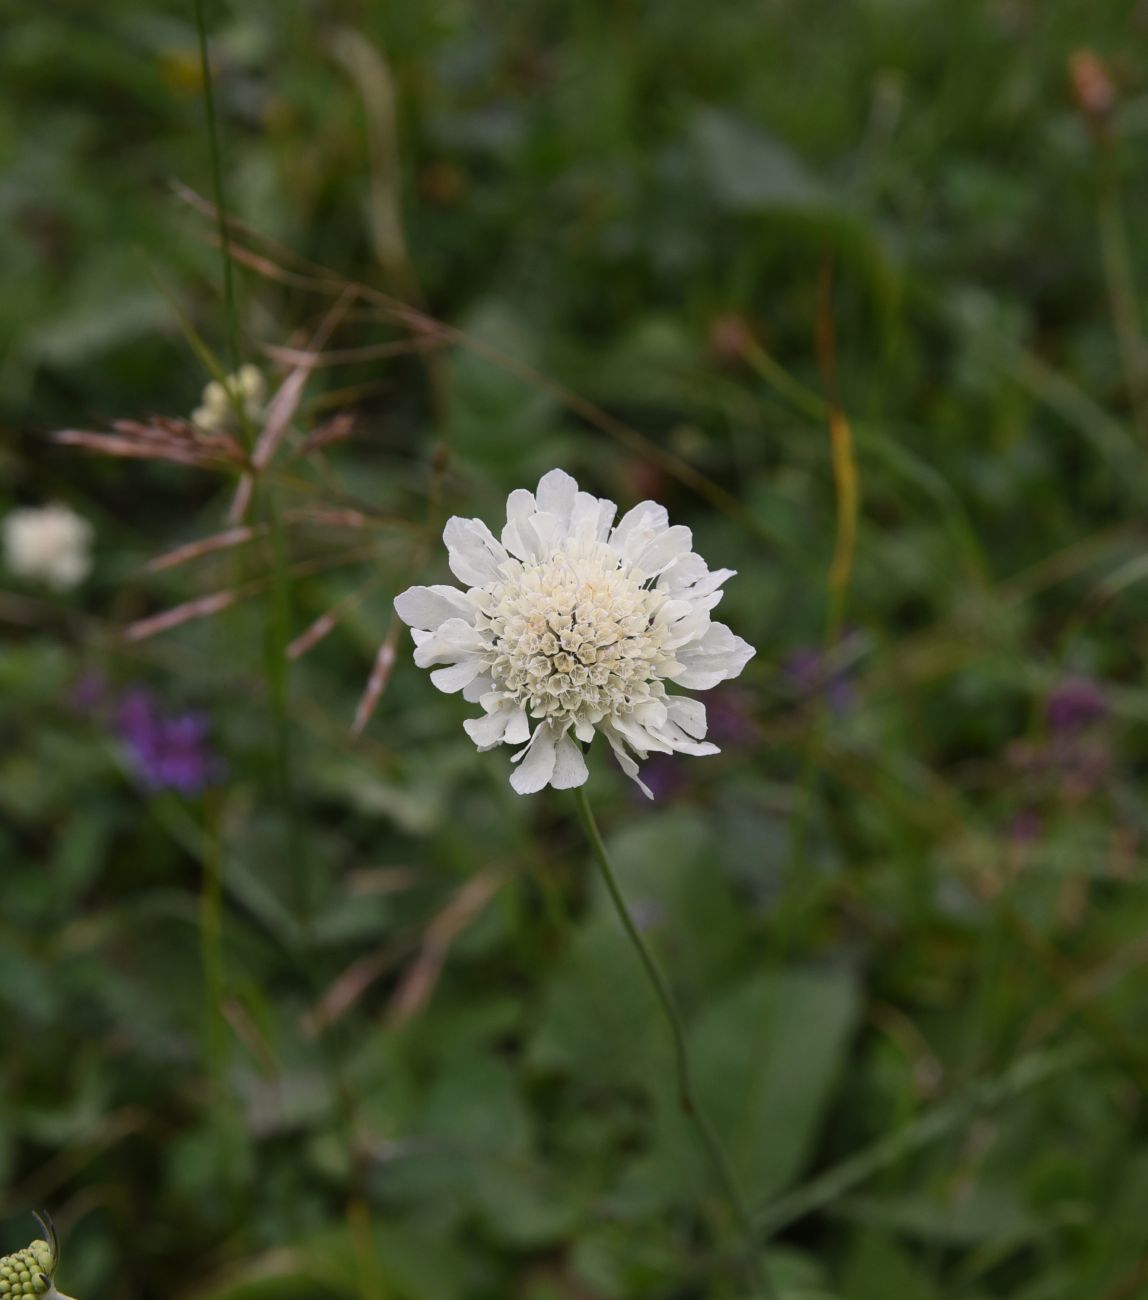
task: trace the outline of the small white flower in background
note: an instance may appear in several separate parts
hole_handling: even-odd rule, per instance
[[[60,590],[72,589],[87,576],[91,567],[90,553],[93,530],[88,522],[65,505],[55,503],[39,507],[22,508],[11,511],[3,520],[4,549],[8,568],[19,577],[40,582]]]
[[[209,432],[235,431],[238,424],[236,409],[237,403],[241,406],[247,419],[254,424],[261,424],[264,413],[266,394],[265,380],[260,370],[254,365],[246,364],[223,382],[210,381],[202,392],[201,405],[192,412],[191,420],[201,428]]]
[[[707,727],[704,704],[694,698],[667,693],[668,685],[703,691],[737,675],[756,651],[724,625],[709,619],[733,570],[712,571],[693,551],[689,528],[669,525],[666,509],[651,501],[641,502],[614,525],[616,505],[583,492],[569,474],[555,469],[542,478],[535,493],[519,488],[510,494],[500,542],[479,519],[450,518],[444,532],[451,570],[467,590],[444,585],[412,587],[395,599],[395,611],[412,629],[418,666],[445,665],[430,674],[435,686],[481,704],[485,715],[463,725],[481,751],[502,743],[521,746],[510,785],[521,794],[582,785],[589,776],[580,745],[602,732],[624,769],[651,798],[634,760],[652,752],[717,753],[717,747],[704,741]]]

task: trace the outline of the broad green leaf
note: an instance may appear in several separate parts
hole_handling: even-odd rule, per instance
[[[706,1009],[697,1019],[690,1037],[699,1102],[713,1122],[749,1204],[756,1208],[789,1185],[804,1169],[838,1080],[857,1017],[858,1001],[854,977],[846,970],[810,970],[755,975]],[[653,1160],[652,1177],[667,1178],[671,1169],[693,1168],[695,1179],[704,1171],[697,1135],[682,1114],[668,1080],[660,1092],[662,1138]]]
[[[888,1300],[891,1296],[901,1300],[937,1300],[937,1294],[931,1282],[894,1243],[882,1236],[868,1233],[861,1237],[847,1263],[842,1290],[845,1300]]]

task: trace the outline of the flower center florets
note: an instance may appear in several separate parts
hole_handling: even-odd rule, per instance
[[[543,561],[511,561],[503,579],[485,588],[479,624],[491,646],[485,661],[497,692],[530,710],[533,716],[594,722],[664,694],[661,669],[673,658],[663,648],[666,632],[657,615],[667,596],[645,583],[642,575],[622,566],[617,553],[603,543],[585,543],[557,552]]]

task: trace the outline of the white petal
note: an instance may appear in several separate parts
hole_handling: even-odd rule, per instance
[[[490,692],[493,686],[493,680],[489,675],[484,673],[474,679],[464,687],[462,694],[463,699],[470,703],[478,702],[484,695]]]
[[[687,617],[680,617],[668,628],[666,637],[662,644],[664,649],[676,651],[680,647],[698,641],[704,636],[710,625],[709,612],[705,607],[691,612]]]
[[[692,545],[692,534],[690,529],[680,524],[664,531],[653,533],[644,528],[631,533],[623,549],[623,553],[638,569],[650,576],[659,574],[679,558],[689,553]]]
[[[556,750],[556,761],[550,783],[556,789],[568,789],[583,785],[588,778],[588,769],[581,748],[568,734],[564,734],[558,742]]]
[[[640,503],[625,514],[611,533],[609,540],[611,545],[620,550],[631,533],[639,527],[646,528],[653,534],[664,531],[669,527],[667,510],[659,504],[648,500]]]
[[[519,710],[508,724],[504,739],[506,744],[523,744],[530,739],[530,724],[528,716],[525,710]]]
[[[454,693],[462,689],[471,682],[481,669],[481,661],[476,657],[472,657],[448,667],[438,669],[430,674],[431,681],[438,689],[446,693]]]
[[[526,523],[538,510],[534,495],[525,489],[517,489],[509,495],[507,502],[507,522],[502,531],[501,540],[504,547],[512,554],[521,559],[529,558],[530,554],[521,531]]]
[[[574,722],[574,731],[576,738],[584,743],[589,743],[594,739],[595,731],[593,724],[584,719],[579,719]]]
[[[706,609],[697,609],[687,600],[674,597],[665,601],[655,616],[655,624],[664,629],[663,649],[671,649],[701,637],[707,629],[710,621]]]
[[[671,592],[676,599],[689,601],[697,610],[711,610],[721,601],[723,593],[720,587],[737,572],[729,568],[710,572],[701,557],[691,553],[680,557],[664,570],[657,580],[657,587]]]
[[[693,584],[706,576],[709,572],[706,564],[702,557],[692,552],[680,557],[662,573],[656,585],[660,588],[677,591]]]
[[[687,754],[693,756],[708,756],[720,753],[720,748],[711,742],[694,740],[689,737],[680,729],[670,724],[663,733],[666,739],[670,752]]]
[[[644,728],[656,731],[666,724],[669,714],[668,706],[660,700],[650,699],[636,705],[633,710],[631,716],[634,722]]]
[[[692,756],[709,756],[721,753],[720,747],[708,741],[703,742],[679,741],[674,743],[673,748],[674,753],[682,753]]]
[[[489,649],[489,645],[478,630],[460,618],[450,618],[436,630],[418,641],[414,657],[415,662],[419,667],[426,668],[438,663],[454,663],[465,657],[475,656]]]
[[[542,723],[536,729],[529,746],[515,758],[522,760],[510,779],[510,783],[515,791],[520,794],[534,793],[542,789],[549,781],[556,764],[556,733],[549,723]]]
[[[539,510],[553,515],[559,520],[563,537],[569,528],[571,518],[578,492],[577,482],[571,476],[561,469],[554,469],[546,474],[540,479],[536,492],[536,496]]]
[[[702,701],[690,697],[680,696],[670,696],[665,701],[669,718],[690,736],[698,740],[703,740],[707,732],[706,708]]]
[[[399,617],[409,626],[427,630],[435,630],[448,619],[460,616],[470,623],[474,621],[474,609],[464,593],[448,585],[412,586],[394,599],[394,607]]]
[[[569,525],[569,536],[598,541],[605,541],[617,509],[616,505],[612,501],[597,498],[588,493],[578,492]]]
[[[642,782],[638,774],[640,769],[634,760],[626,751],[620,739],[614,735],[609,726],[602,729],[623,772],[638,785],[647,798],[654,799],[653,791]]]
[[[514,489],[507,498],[507,523],[515,523],[536,512],[538,508],[534,494],[525,489]]]
[[[628,743],[640,753],[644,750],[656,750],[660,752],[676,752],[699,756],[711,755],[720,752],[717,746],[703,740],[706,728],[704,707],[698,701],[683,697],[671,697],[663,704],[653,701],[637,707],[629,717],[615,719],[615,724]],[[658,712],[649,706],[658,703]]]
[[[688,599],[717,593],[720,599],[720,588],[730,577],[735,576],[737,571],[732,569],[720,569],[707,573],[701,578],[690,586],[688,592],[683,593]]]
[[[499,566],[508,560],[507,552],[482,521],[455,516],[447,521],[443,536],[448,549],[449,566],[456,577],[468,586],[482,586],[497,579]]]
[[[675,650],[676,657],[684,667],[682,671],[671,675],[669,679],[682,686],[693,689],[710,689],[721,681],[737,676],[756,651],[747,642],[733,634],[725,624],[712,623],[702,638]]]
[[[541,560],[551,555],[564,535],[563,526],[556,516],[547,512],[536,512],[507,526],[503,531],[503,542],[512,554],[523,560]]]
[[[612,727],[616,732],[640,758],[646,758],[651,751],[668,753],[672,751],[670,744],[648,729],[632,716],[617,716],[612,719]]]
[[[506,741],[510,743],[520,743],[517,739],[508,735],[512,723],[525,722],[528,735],[528,724],[525,712],[517,707],[512,706],[497,709],[477,719],[464,720],[464,729],[480,750],[484,751]]]

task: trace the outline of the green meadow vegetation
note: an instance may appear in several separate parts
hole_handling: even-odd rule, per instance
[[[87,1300],[1139,1300],[1148,1299],[1148,895],[1145,891],[1148,607],[1148,244],[1148,8],[1125,0],[582,0],[14,0],[0,37],[0,1051],[0,1255],[27,1246],[44,1207],[61,1231],[60,1289]],[[451,582],[441,531],[452,514],[503,526],[507,495],[558,466],[621,509],[658,500],[712,568],[737,569],[716,614],[757,650],[741,676],[702,694],[720,755],[651,755],[646,800],[596,738],[587,789],[628,913],[671,988],[690,1055],[696,1115],[682,1109],[663,1009],[599,874],[571,791],[513,792],[508,748],[479,753],[462,728],[476,706],[434,689],[391,602],[411,584]],[[725,1152],[754,1243],[698,1135],[698,1117]]]

